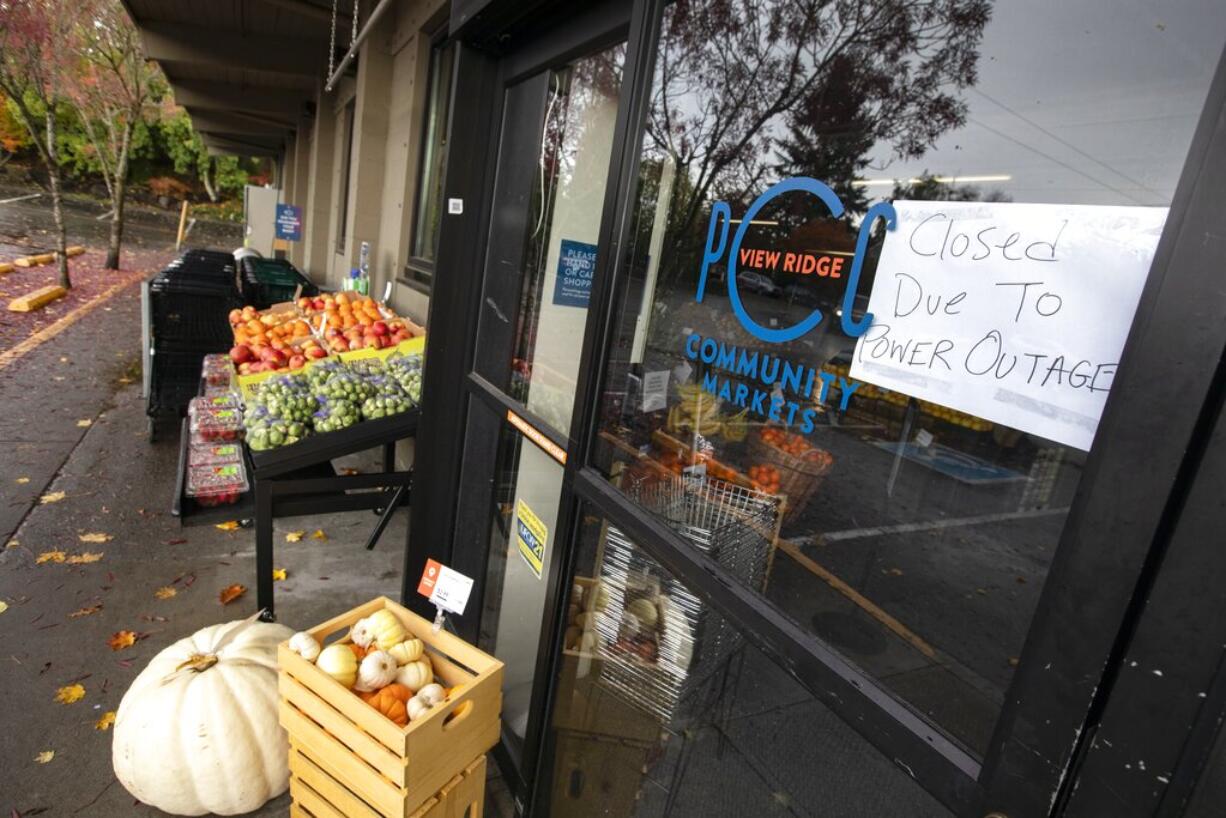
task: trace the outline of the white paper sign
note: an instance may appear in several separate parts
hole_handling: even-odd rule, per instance
[[[457,615],[463,615],[473,584],[474,580],[448,567],[442,566],[436,579],[434,589],[429,599],[437,606]]]
[[[670,373],[669,369],[644,373],[643,379],[642,404],[642,412],[650,412],[667,408],[667,398]]]
[[[899,201],[894,203],[899,221],[884,242],[869,301],[874,323],[856,345],[851,377],[1084,450],[1089,450],[1167,213],[1167,208],[1063,205]]]

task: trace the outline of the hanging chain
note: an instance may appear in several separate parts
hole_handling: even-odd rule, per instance
[[[340,0],[333,0],[332,7],[330,35],[330,42],[328,54],[328,77],[331,78],[334,72],[335,54],[335,45],[337,21],[337,8]]]
[[[358,32],[359,4],[359,0],[354,0],[354,6],[352,22],[351,44],[351,50],[356,43]]]

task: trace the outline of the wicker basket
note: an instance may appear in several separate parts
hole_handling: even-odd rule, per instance
[[[774,466],[780,472],[780,484],[779,493],[786,498],[782,517],[784,524],[793,521],[804,509],[820,488],[825,476],[832,468],[832,460],[816,462],[789,453],[764,441],[760,430],[751,436],[749,443],[750,458],[756,463]]]

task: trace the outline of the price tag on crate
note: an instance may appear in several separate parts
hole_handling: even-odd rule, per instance
[[[464,613],[474,581],[470,578],[430,558],[426,564],[418,589],[418,593],[428,598],[436,607],[437,613],[434,623],[435,633],[441,628],[444,610],[460,616]]]

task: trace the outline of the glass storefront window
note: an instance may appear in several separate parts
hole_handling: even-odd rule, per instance
[[[410,268],[418,278],[428,281],[432,275],[441,223],[443,200],[443,171],[446,165],[451,105],[451,96],[456,48],[453,42],[436,45],[431,51],[429,73],[429,92],[426,104],[420,173],[418,181]]]
[[[561,818],[747,815],[752,816],[874,816],[878,818],[937,818],[950,814],[901,769],[865,741],[649,555],[603,519],[589,515],[583,519],[569,608],[569,619],[542,769],[541,813]]]
[[[480,328],[485,347],[498,353],[478,362],[478,371],[562,434],[568,434],[596,259],[596,250],[621,85],[625,46],[620,44],[548,73],[544,99],[538,155],[534,157],[526,200],[511,199],[509,219],[520,220],[526,204],[528,218],[521,234],[492,251],[512,256],[498,261],[487,282]],[[518,279],[518,289],[505,285]]]
[[[671,494],[686,474],[707,494],[772,507],[758,525],[770,532],[771,548],[746,560],[727,560],[718,526],[701,547],[770,603],[841,652],[972,753],[985,751],[1086,462],[1094,429],[1226,32],[1226,9],[1165,9],[1161,20],[1103,2],[1035,8],[1021,1],[904,5],[867,0],[854,6],[764,1],[738,4],[678,0],[666,9],[642,148],[630,246],[620,261],[625,279],[604,387],[594,465],[646,511],[693,529]],[[1099,358],[1064,357],[1063,346],[1104,350]],[[957,289],[924,288],[926,273],[960,283]],[[1075,281],[1088,273],[1103,276],[1093,288]],[[787,183],[765,202],[754,202],[778,183]]]

